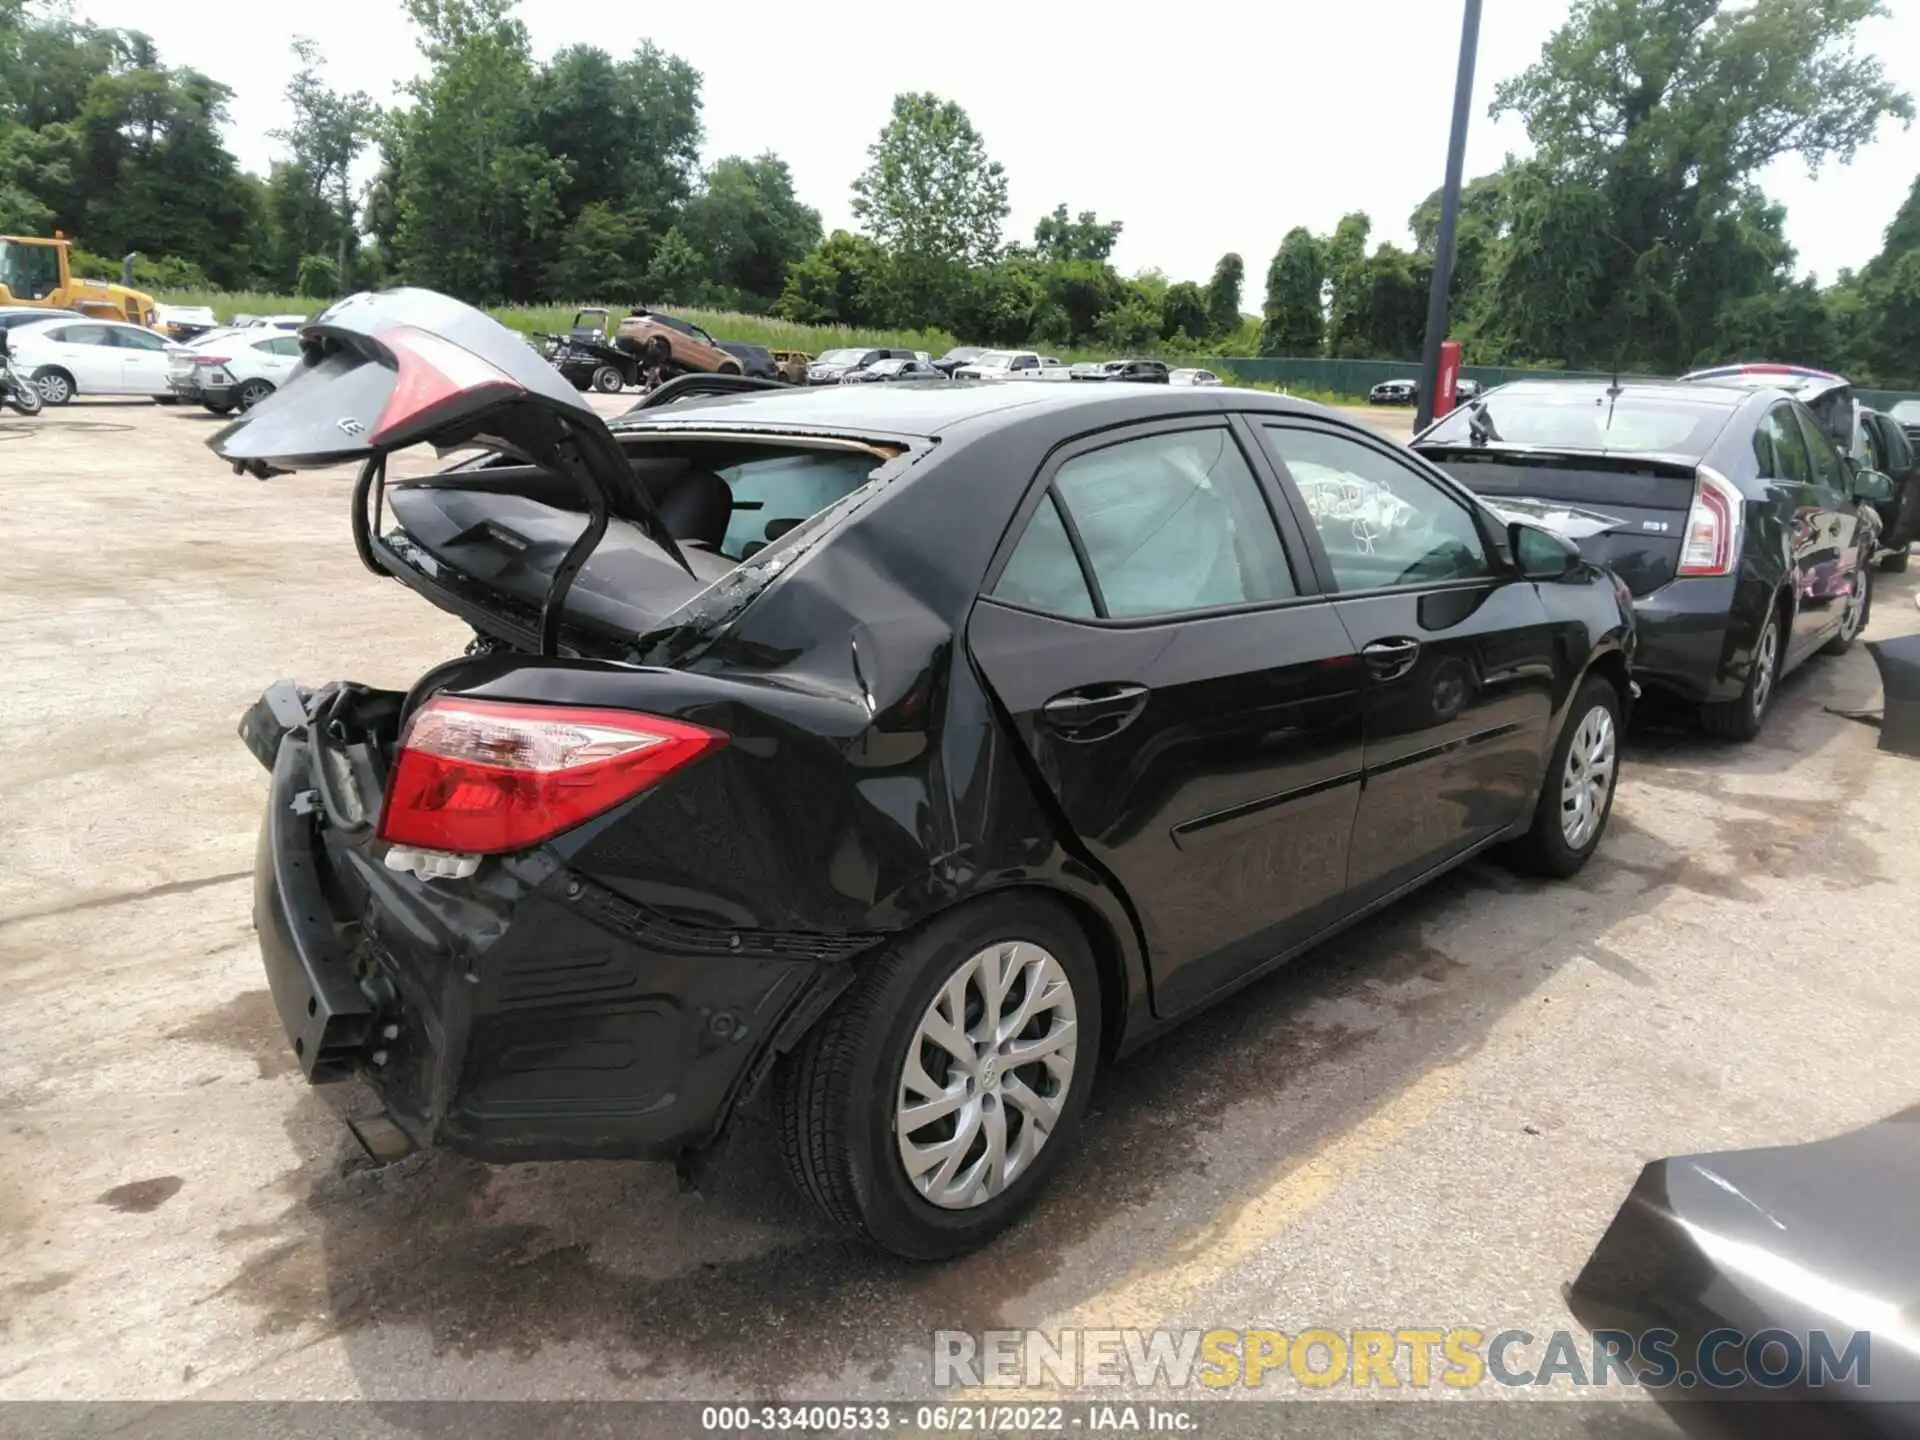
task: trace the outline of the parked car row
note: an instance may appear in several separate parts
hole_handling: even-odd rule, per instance
[[[145,396],[163,403],[194,401],[217,413],[249,408],[274,390],[290,374],[300,351],[296,330],[306,316],[246,317],[253,323],[201,330],[196,315],[167,317],[166,322],[193,334],[186,344],[170,338],[164,330],[43,308],[0,308],[0,333],[6,334],[10,369],[33,385],[45,405],[62,406],[79,396]]]

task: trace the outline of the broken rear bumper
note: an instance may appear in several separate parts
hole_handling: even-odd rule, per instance
[[[383,847],[334,825],[314,780],[313,752],[306,732],[290,729],[279,739],[255,872],[255,918],[263,963],[278,1013],[304,1072],[315,1084],[358,1077],[370,1085],[397,1126],[418,1146],[447,1146],[482,1159],[671,1158],[714,1142],[738,1101],[846,981],[843,960],[757,953],[750,937],[679,925],[574,875],[544,850],[488,859],[468,881],[427,881],[385,869]],[[258,706],[243,729],[274,730]]]

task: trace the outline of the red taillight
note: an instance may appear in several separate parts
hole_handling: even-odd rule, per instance
[[[377,337],[395,356],[398,377],[394,390],[369,437],[371,444],[384,445],[402,442],[404,430],[433,420],[432,412],[455,398],[475,399],[477,391],[507,395],[523,389],[512,378],[482,358],[436,334],[411,327],[399,327]]]
[[[1687,517],[1677,573],[1682,576],[1718,576],[1732,573],[1737,562],[1744,499],[1733,484],[1715,471],[1703,466],[1698,471],[1695,495]]]
[[[507,703],[442,697],[429,700],[408,720],[387,790],[379,835],[392,844],[466,854],[502,853],[526,848],[608,810],[726,741],[724,734],[683,722],[621,710]]]
[[[195,355],[192,363],[199,366],[215,367],[227,364],[230,358],[229,356]]]

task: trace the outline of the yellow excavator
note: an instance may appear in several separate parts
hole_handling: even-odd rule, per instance
[[[53,238],[0,235],[0,306],[28,306],[72,310],[98,318],[118,320],[151,328],[155,322],[155,302],[152,296],[131,287],[131,254],[124,263],[121,283],[73,277],[70,264],[71,242],[57,231]]]

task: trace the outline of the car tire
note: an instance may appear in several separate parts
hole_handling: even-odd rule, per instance
[[[1547,768],[1529,831],[1508,850],[1515,868],[1551,878],[1569,878],[1583,868],[1604,836],[1618,787],[1622,726],[1622,702],[1617,688],[1604,676],[1589,675],[1576,692]]]
[[[76,392],[72,377],[66,372],[56,367],[46,367],[35,373],[32,379],[47,406],[63,406],[69,403]]]
[[[170,394],[166,395],[156,395],[152,397],[155,404],[161,406],[172,406],[178,404],[178,396]]]
[[[624,378],[618,368],[610,364],[600,366],[593,371],[590,382],[593,390],[600,393],[611,394],[618,394],[624,387]]]
[[[1755,647],[1756,657],[1767,656],[1766,664],[1753,664],[1741,693],[1732,699],[1703,705],[1699,714],[1702,728],[1714,738],[1742,743],[1750,742],[1761,733],[1780,674],[1784,647],[1779,608],[1777,604],[1769,613]]]
[[[233,409],[233,405],[229,403],[217,403],[203,402],[203,408],[216,416],[224,416],[231,413]]]
[[[1863,564],[1856,568],[1855,586],[1860,587],[1859,604],[1855,605],[1851,595],[1839,631],[1822,646],[1821,653],[1827,655],[1841,655],[1848,652],[1871,620],[1873,567]]]
[[[244,413],[263,401],[274,392],[274,387],[268,382],[258,379],[253,379],[242,384],[235,397],[238,408]]]
[[[858,976],[778,1070],[775,1099],[783,1155],[796,1184],[829,1220],[890,1253],[916,1260],[944,1259],[972,1250],[1012,1223],[1031,1205],[1065,1156],[1085,1109],[1100,1055],[1101,1001],[1098,973],[1084,931],[1064,907],[1036,893],[992,897],[949,911],[861,962]],[[1011,965],[1015,972],[1001,998],[1015,1005],[1042,993],[1051,999],[1003,1043],[975,1044],[970,1027],[985,1029],[988,990]],[[1037,1026],[1055,1043],[1042,1060],[1002,1069],[1007,1045],[1037,1038]],[[922,1168],[923,1186],[908,1175],[907,1152],[943,1157]],[[943,1031],[974,1054],[966,1063],[933,1038]],[[937,1111],[902,1133],[901,1125],[914,1109]],[[1021,1145],[1034,1133],[1042,1138],[1020,1158]],[[1003,1164],[991,1160],[996,1138]]]
[[[1885,573],[1903,573],[1908,570],[1910,554],[1905,547],[1882,556],[1879,562],[1879,569]]]
[[[724,363],[718,366],[715,373],[729,375],[739,375],[743,372],[737,363]]]

